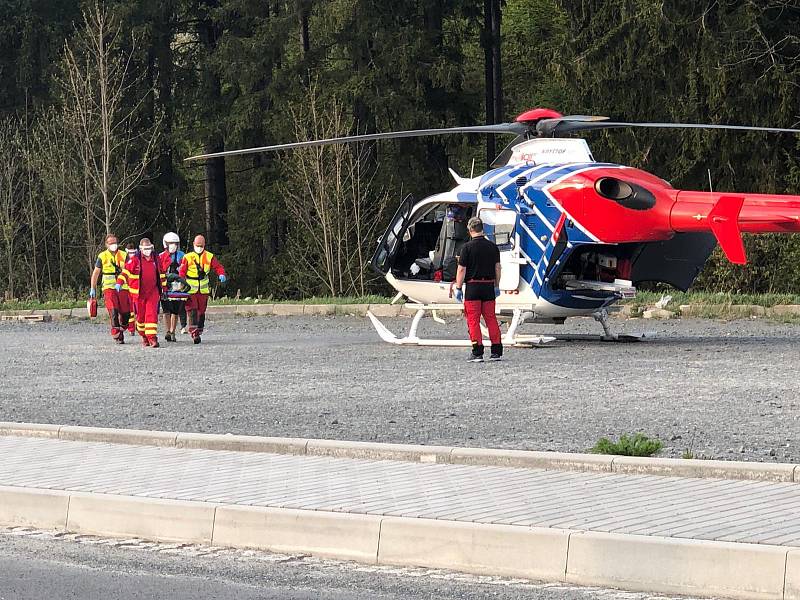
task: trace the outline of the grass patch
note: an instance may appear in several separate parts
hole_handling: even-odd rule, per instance
[[[314,305],[325,304],[343,305],[344,304],[387,304],[391,302],[391,298],[377,295],[366,295],[368,296],[346,297],[329,297],[325,296],[300,299],[275,299],[271,296],[259,298],[254,298],[248,297],[239,299],[226,297],[215,298],[211,302],[212,305],[245,305],[268,304],[310,304]]]
[[[768,317],[770,321],[787,324],[800,324],[800,315],[771,315]]]
[[[746,319],[757,317],[784,323],[793,324],[800,322],[800,318],[795,315],[777,315],[769,314],[769,309],[778,305],[800,305],[800,294],[744,294],[697,292],[638,292],[636,298],[622,303],[630,306],[632,316],[640,316],[644,310],[653,306],[665,295],[673,296],[666,309],[678,313],[680,305],[691,305],[691,312],[683,316],[698,318],[727,320]]]
[[[8,301],[0,302],[0,310],[7,311],[40,310],[45,310],[62,309],[86,307],[86,300],[81,301],[73,300],[62,300],[41,302],[33,300],[14,300]]]
[[[622,303],[632,306],[634,314],[638,314],[644,309],[653,306],[664,294],[671,295],[672,299],[666,308],[675,312],[680,305],[688,304],[693,306],[693,317],[717,319],[729,319],[746,318],[751,316],[736,305],[755,305],[767,308],[783,304],[800,304],[800,295],[792,294],[740,294],[697,292],[638,292],[636,298]],[[368,295],[359,297],[336,297],[318,296],[301,299],[276,299],[271,296],[236,298],[223,296],[210,300],[213,305],[297,304],[387,304],[391,302],[391,298],[378,295]],[[50,298],[46,301],[28,299],[22,300],[0,301],[0,311],[49,310],[85,307],[86,299],[65,296]],[[792,324],[800,323],[800,317],[793,315],[768,317],[772,320]]]
[[[296,301],[288,300],[279,302],[309,304],[334,304],[338,305],[349,304],[387,304],[391,302],[392,298],[375,295],[368,295],[357,297],[314,297]]]
[[[314,297],[296,300],[276,300],[271,297],[263,298],[239,298],[221,297],[210,300],[210,305],[244,305],[273,304],[277,303],[284,304],[333,304],[337,305],[350,304],[387,304],[391,302],[391,298],[375,295],[369,295],[361,297]],[[16,300],[0,302],[0,311],[17,311],[40,310],[68,309],[85,308],[87,300],[76,300],[66,299],[64,300],[51,300],[43,302],[35,300]]]
[[[621,435],[618,441],[613,441],[605,437],[601,438],[590,450],[591,453],[613,455],[646,457],[651,456],[659,452],[663,448],[663,443],[659,440],[649,438],[640,432],[632,436],[629,436],[625,434]]]
[[[676,291],[654,292],[639,291],[634,299],[627,302],[635,306],[652,306],[665,295],[673,296],[667,308],[672,309],[684,304],[699,305],[712,305],[716,306],[723,305],[756,305],[766,307],[784,304],[800,304],[800,295],[796,294],[744,294],[701,292],[684,292]]]

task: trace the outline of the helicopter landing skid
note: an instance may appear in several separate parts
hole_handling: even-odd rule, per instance
[[[612,331],[610,324],[609,314],[606,309],[602,309],[592,314],[593,319],[600,323],[603,329],[603,335],[599,336],[556,336],[561,340],[592,340],[606,342],[614,342],[625,343],[642,341],[647,337],[646,334],[617,334]]]
[[[434,321],[443,322],[434,311],[451,310],[462,310],[456,306],[434,306],[417,305],[417,310],[412,320],[408,333],[405,337],[399,338],[392,332],[376,317],[368,310],[366,314],[371,321],[376,331],[383,341],[397,345],[436,346],[451,347],[471,347],[471,341],[462,339],[431,339],[419,337],[417,333],[419,323],[427,311],[431,311],[434,316]],[[556,340],[554,336],[528,335],[515,333],[521,320],[522,311],[516,310],[506,333],[502,339],[504,345],[525,348],[541,347],[547,345]],[[492,343],[488,340],[484,340],[484,345],[488,347]]]

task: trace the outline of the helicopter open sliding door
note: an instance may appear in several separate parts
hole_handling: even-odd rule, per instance
[[[480,210],[479,215],[483,222],[485,235],[498,246],[500,251],[501,273],[499,288],[504,291],[512,291],[518,289],[520,274],[520,267],[521,261],[519,251],[519,241],[516,231],[518,213],[512,210],[494,209],[485,208]]]
[[[373,269],[381,274],[385,275],[391,270],[394,256],[395,256],[405,231],[408,226],[412,211],[415,204],[411,195],[407,195],[398,208],[385,232],[379,240],[377,249],[370,263]]]

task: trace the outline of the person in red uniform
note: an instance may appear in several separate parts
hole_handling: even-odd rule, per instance
[[[480,327],[480,320],[482,315],[488,331],[491,342],[490,361],[501,360],[503,352],[500,330],[495,311],[495,302],[500,293],[499,286],[501,270],[499,248],[483,235],[483,224],[480,218],[474,217],[467,222],[471,239],[462,247],[454,286],[457,300],[463,302],[472,346],[472,351],[468,360],[472,362],[482,362],[484,355],[483,337]],[[462,289],[466,282],[466,290]]]
[[[137,330],[142,338],[142,344],[146,347],[159,347],[157,335],[159,305],[162,293],[166,286],[166,279],[160,268],[152,242],[147,238],[143,238],[139,245],[139,255],[135,255],[127,261],[124,268],[117,281],[118,290],[127,282],[131,293],[136,299],[137,312],[136,317]]]
[[[125,252],[119,249],[117,235],[109,234],[105,237],[106,249],[98,255],[94,269],[91,275],[90,298],[95,298],[98,280],[102,275],[102,293],[109,316],[111,325],[111,336],[119,344],[124,344],[124,330],[128,327],[131,310],[127,290],[116,288],[116,280],[124,265],[127,257]]]
[[[220,282],[224,284],[227,278],[225,269],[212,253],[205,249],[206,242],[204,236],[198,234],[193,240],[193,251],[184,255],[179,272],[179,277],[185,279],[189,285],[189,296],[186,306],[186,310],[189,317],[189,331],[195,344],[200,344],[204,327],[207,304],[210,291],[209,273],[213,270],[217,275]]]
[[[135,297],[131,295],[129,290],[123,286],[122,295],[126,297],[130,308],[130,315],[128,323],[128,328],[129,335],[133,335],[136,331],[136,320],[135,316],[136,312]],[[138,250],[134,241],[127,242],[125,251],[128,259],[137,254]]]

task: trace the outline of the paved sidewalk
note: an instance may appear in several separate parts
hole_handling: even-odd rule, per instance
[[[255,453],[164,448],[19,437],[0,437],[0,485],[7,486],[251,506],[283,508],[535,527],[800,547],[800,484],[777,483],[576,472],[347,459]]]

